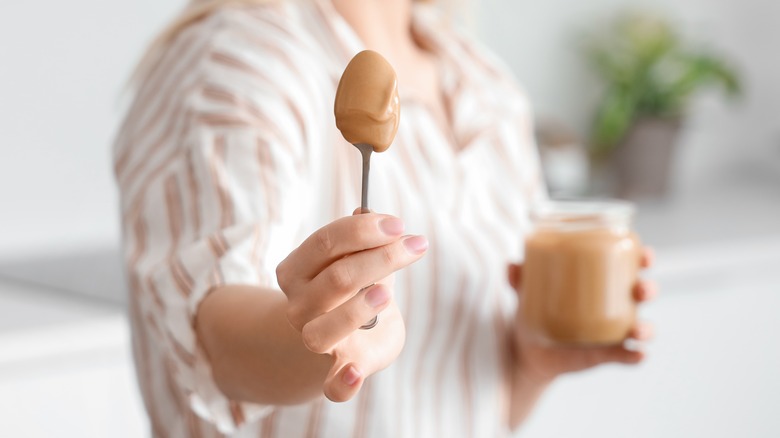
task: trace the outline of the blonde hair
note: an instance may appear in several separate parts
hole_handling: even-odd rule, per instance
[[[167,47],[183,29],[207,17],[218,8],[228,5],[250,5],[276,3],[284,0],[191,0],[185,8],[150,44],[131,76],[128,89],[134,89],[159,61],[164,51]],[[432,2],[436,0],[413,0],[421,2]]]
[[[220,7],[228,5],[249,5],[278,2],[282,0],[191,0],[180,14],[153,39],[132,74],[128,85],[130,89],[134,89],[139,83],[159,61],[164,51],[167,47],[183,29],[205,18]]]

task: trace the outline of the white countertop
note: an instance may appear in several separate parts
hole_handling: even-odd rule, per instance
[[[0,280],[0,413],[1,437],[43,438],[54,437],[134,438],[146,436],[147,423],[136,385],[131,356],[128,327],[123,309],[119,306],[16,281]]]
[[[737,437],[766,438],[780,436],[780,420],[774,411],[780,404],[780,317],[780,199],[774,191],[731,189],[727,187],[708,196],[680,197],[659,203],[641,202],[637,226],[645,242],[657,246],[658,265],[647,274],[659,281],[662,294],[656,303],[646,305],[642,315],[657,325],[657,339],[648,346],[648,361],[637,367],[610,366],[561,378],[548,392],[520,435],[526,437],[633,437]],[[146,423],[133,374],[128,328],[123,308],[125,290],[117,248],[103,247],[70,252],[62,251],[20,261],[0,257],[0,412],[14,414],[2,416],[3,436],[46,437],[145,437]],[[42,415],[58,421],[39,421]]]
[[[548,392],[519,436],[539,438],[586,437],[613,438],[690,437],[729,438],[736,437],[769,438],[780,436],[780,418],[776,412],[780,404],[780,319],[777,315],[780,308],[780,237],[761,242],[762,259],[750,252],[751,244],[711,246],[709,251],[693,249],[688,253],[669,253],[669,259],[686,260],[687,268],[660,264],[656,277],[661,287],[662,295],[642,311],[642,318],[656,323],[656,339],[647,346],[648,357],[642,365],[635,367],[614,365],[561,378]],[[724,254],[724,258],[709,266],[704,263],[707,252]],[[745,255],[745,263],[734,263],[737,254]]]

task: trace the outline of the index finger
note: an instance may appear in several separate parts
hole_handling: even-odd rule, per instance
[[[643,246],[641,252],[640,265],[642,268],[646,268],[650,267],[654,264],[655,260],[655,252],[652,247]]]
[[[404,223],[398,218],[393,216],[374,213],[367,213],[341,218],[319,229],[310,236],[279,265],[279,269],[296,269],[298,275],[312,280],[323,270],[337,260],[352,253],[383,246],[398,240],[404,232]]]

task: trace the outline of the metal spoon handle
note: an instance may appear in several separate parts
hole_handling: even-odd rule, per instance
[[[373,146],[366,144],[355,144],[354,146],[360,150],[362,157],[362,179],[361,202],[361,214],[370,212],[368,205],[368,190],[369,182],[370,160],[371,153],[373,152]],[[362,330],[370,330],[378,324],[378,315],[375,315],[373,318],[359,328]],[[366,288],[370,287],[371,286],[366,286]]]
[[[373,146],[366,144],[354,144],[360,150],[362,157],[362,180],[361,203],[361,213],[369,213],[368,198],[369,175],[370,167],[370,157],[373,150]]]

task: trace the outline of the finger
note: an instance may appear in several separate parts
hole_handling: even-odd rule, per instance
[[[378,248],[362,251],[340,259],[332,264],[318,275],[307,287],[311,292],[316,294],[316,299],[309,299],[305,306],[298,308],[295,303],[290,302],[290,309],[293,319],[300,321],[309,321],[337,307],[353,296],[360,289],[366,285],[371,284],[416,261],[424,254],[428,246],[427,238],[420,236],[408,236],[393,243]]]
[[[585,360],[587,367],[591,367],[606,363],[613,363],[634,364],[639,363],[645,356],[644,351],[632,350],[627,349],[621,345],[605,347],[598,347],[585,351]]]
[[[344,402],[350,400],[361,388],[365,378],[364,374],[355,363],[348,363],[340,368],[335,365],[331,370],[324,383],[323,391],[325,396],[330,400],[334,402]]]
[[[648,280],[639,280],[635,285],[633,289],[634,299],[639,302],[644,302],[649,301],[653,299],[657,296],[657,285],[655,282]]]
[[[307,348],[315,353],[323,354],[331,351],[340,341],[354,332],[384,309],[390,301],[392,292],[386,285],[377,284],[362,290],[356,295],[340,306],[312,320],[302,327],[302,339]]]
[[[651,323],[642,322],[636,324],[630,331],[628,337],[635,340],[640,341],[646,341],[651,340],[654,336],[654,327]]]
[[[518,291],[521,284],[522,278],[522,265],[516,264],[509,264],[507,272],[508,276],[508,280],[513,289]]]
[[[372,213],[368,213],[341,218],[319,229],[310,236],[283,261],[277,268],[277,276],[280,280],[280,287],[282,278],[294,279],[299,278],[312,279],[325,268],[340,258],[352,253],[385,245],[397,240],[403,235],[404,225],[400,219],[392,216]]]
[[[654,265],[655,261],[655,251],[650,247],[645,246],[642,249],[640,261],[640,266],[643,268],[648,268]]]

